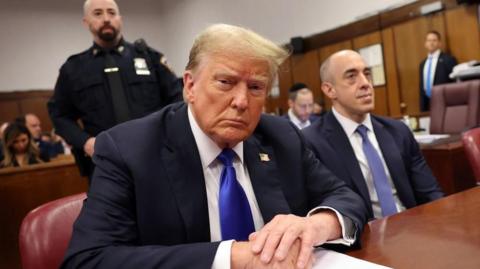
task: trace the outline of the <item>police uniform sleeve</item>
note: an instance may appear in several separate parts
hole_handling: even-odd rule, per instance
[[[158,80],[163,100],[163,106],[183,100],[182,90],[183,92],[183,86],[180,80],[170,69],[166,64],[164,55],[152,49],[150,51],[152,55],[153,63]]]
[[[86,141],[90,136],[84,131],[80,127],[77,123],[79,117],[79,113],[76,109],[72,101],[71,96],[69,93],[72,89],[72,82],[68,75],[65,65],[60,69],[60,73],[55,86],[54,93],[47,105],[49,114],[58,134],[66,140],[70,144],[77,148],[82,149]]]

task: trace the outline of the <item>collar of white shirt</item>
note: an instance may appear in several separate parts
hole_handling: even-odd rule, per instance
[[[438,48],[436,51],[430,54],[428,54],[428,57],[437,58],[438,58],[441,52],[440,48],[439,50]]]
[[[200,157],[203,169],[207,168],[218,156],[222,150],[199,126],[189,106],[188,109],[188,118],[194,138],[196,142]],[[241,163],[243,164],[243,141],[233,147],[232,149],[238,157]]]
[[[302,129],[309,126],[311,123],[310,124],[310,120],[307,119],[307,121],[303,122],[293,113],[292,109],[289,109],[287,113],[288,113],[289,118],[294,124],[297,128]]]
[[[356,130],[360,124],[364,125],[369,129],[367,130],[373,131],[373,126],[371,120],[370,113],[367,113],[366,117],[362,123],[358,123],[342,115],[332,107],[332,111],[335,117],[339,122],[343,129],[347,135],[347,137],[351,137],[356,131]]]

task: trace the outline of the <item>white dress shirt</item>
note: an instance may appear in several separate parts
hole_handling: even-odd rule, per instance
[[[188,107],[188,118],[193,135],[200,155],[206,188],[208,207],[211,242],[221,241],[221,230],[219,214],[218,201],[220,186],[220,178],[223,165],[217,158],[222,149],[201,130],[192,113],[190,107]],[[243,142],[241,142],[231,149],[236,153],[233,163],[236,172],[237,180],[245,192],[249,203],[256,231],[260,230],[264,225],[264,221],[259,208],[250,179],[248,171],[243,159]],[[221,242],[218,248],[212,265],[212,269],[230,269],[231,246],[234,240],[229,240]],[[328,207],[318,207],[311,210],[308,215],[314,214],[320,209],[330,209],[335,212],[341,225],[343,238],[334,240],[327,242],[349,245],[353,244],[356,239],[346,236],[349,234],[353,234],[352,231],[346,231],[343,217],[339,212],[332,208]]]
[[[310,126],[311,123],[309,119],[306,120],[308,121],[303,122],[293,113],[292,109],[289,109],[288,112],[287,111],[290,120],[297,128],[301,130],[302,129],[307,127]]]
[[[440,49],[439,49],[434,52],[428,55],[427,59],[425,62],[423,70],[423,74],[424,80],[423,79],[424,84],[424,86],[423,84],[425,90],[427,89],[427,85],[428,67],[428,57],[432,57],[432,60],[430,74],[430,82],[431,86],[430,90],[433,86],[436,68],[441,51]]]
[[[355,155],[360,167],[368,189],[372,205],[373,213],[375,218],[381,218],[383,217],[377,194],[367,159],[363,151],[362,145],[363,141],[361,135],[355,131],[360,124],[351,120],[351,119],[345,117],[339,113],[332,107],[332,111],[335,117],[339,122],[347,136],[353,149]],[[370,114],[367,114],[367,116],[361,124],[365,125],[368,130],[367,134],[368,138],[380,157],[389,182],[392,188],[392,192],[396,206],[398,212],[405,210],[405,208],[398,197],[397,192],[392,180],[389,170],[387,166],[375,134],[372,124]]]

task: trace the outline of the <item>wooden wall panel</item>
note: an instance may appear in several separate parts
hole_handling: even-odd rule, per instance
[[[373,112],[378,115],[382,115],[386,116],[390,114],[389,113],[387,98],[387,90],[386,85],[381,85],[383,86],[378,86],[374,88],[375,100],[375,108]],[[353,39],[353,48],[356,50],[375,44],[382,43],[381,35],[379,31],[376,31]]]
[[[321,96],[319,67],[320,67],[317,50],[314,50],[301,55],[292,55],[292,60],[291,64],[293,77],[293,83],[301,82],[307,84],[312,91],[316,99]]]
[[[12,121],[19,116],[28,113],[34,113],[39,117],[41,122],[43,131],[49,131],[53,127],[47,111],[47,102],[54,92],[51,90],[33,90],[32,91],[0,92],[0,123]]]
[[[381,31],[383,45],[384,65],[386,78],[387,96],[389,111],[389,116],[394,117],[401,117],[401,102],[398,81],[397,65],[397,61],[395,53],[395,46],[394,41],[393,32],[392,28],[388,28]]]
[[[394,39],[397,62],[397,69],[399,76],[401,98],[406,105],[404,114],[419,114],[419,63],[425,58],[427,53],[424,47],[425,34],[430,30],[438,30],[443,36],[445,32],[444,27],[444,20],[442,12],[426,17],[422,17],[397,25],[393,27]]]
[[[288,90],[293,82],[291,70],[291,56],[280,66],[278,73],[280,96],[275,98],[271,97],[267,98],[267,112],[272,113],[280,114],[284,114],[288,110],[288,106],[287,102],[288,98]]]
[[[469,61],[475,59],[480,61],[480,45],[479,28],[477,14],[477,8],[476,4],[471,6],[461,6],[457,8],[445,11],[445,22],[448,35],[444,38],[452,55],[456,57],[459,63]]]
[[[1,100],[0,103],[0,125],[4,123],[5,122],[9,122],[11,121],[20,114],[20,112],[19,103],[15,100]]]
[[[345,41],[329,45],[322,47],[318,50],[319,63],[321,67],[321,65],[329,56],[338,51],[348,49],[352,49],[352,41],[350,40],[346,40],[348,41]],[[322,94],[322,96],[325,102],[325,107],[326,109],[330,109],[332,104],[329,98]]]

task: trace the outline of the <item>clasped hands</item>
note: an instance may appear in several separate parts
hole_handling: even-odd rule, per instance
[[[293,215],[277,215],[260,230],[251,234],[248,242],[234,242],[232,246],[231,263],[231,269],[243,268],[300,268],[312,268],[313,262],[313,247],[324,243],[328,240],[336,239],[341,236],[341,228],[336,214],[330,210],[324,210],[308,217],[301,217]]]

